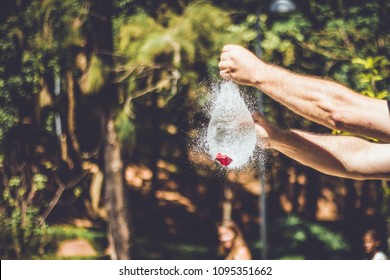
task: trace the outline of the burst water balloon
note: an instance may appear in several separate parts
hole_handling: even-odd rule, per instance
[[[218,161],[222,165],[234,169],[242,167],[249,163],[254,151],[256,144],[256,136],[255,125],[250,112],[244,100],[241,96],[238,86],[232,82],[227,81],[220,84],[218,88],[214,89],[214,103],[211,111],[209,124],[207,130],[207,140],[210,156]]]

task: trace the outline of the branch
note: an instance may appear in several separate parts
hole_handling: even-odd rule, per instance
[[[68,71],[67,74],[68,99],[68,127],[70,139],[73,148],[76,153],[79,154],[80,148],[77,137],[75,131],[76,131],[75,116],[75,100],[74,85],[74,81],[73,76],[71,71]]]
[[[345,44],[353,55],[355,52],[355,48],[353,44],[351,42],[349,38],[348,34],[344,25],[343,24],[339,24],[339,29],[340,35],[343,40]]]
[[[146,94],[156,90],[162,88],[171,81],[169,80],[171,79],[165,79],[163,80],[162,80],[154,86],[150,86],[145,89],[145,90],[137,92],[135,96],[131,96],[130,99],[130,101],[134,99],[138,98]]]
[[[311,45],[307,44],[297,41],[295,42],[301,47],[310,51],[314,53],[316,53],[333,60],[340,61],[349,61],[350,59],[346,57],[344,58],[343,56],[342,58],[331,55],[329,52],[323,51],[320,50],[316,48]]]
[[[64,191],[73,187],[83,179],[88,172],[84,170],[79,176],[75,178],[68,182],[68,183],[64,184],[56,174],[54,174],[54,179],[58,186],[58,187],[54,195],[54,196],[49,203],[48,207],[46,209],[39,219],[40,221],[39,226],[41,226],[44,222],[55,206],[58,202],[61,196]]]

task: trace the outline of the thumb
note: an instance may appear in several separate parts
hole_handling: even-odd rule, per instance
[[[263,126],[256,124],[255,123],[256,137],[256,144],[258,147],[265,148],[270,148],[270,142],[269,135],[267,131]]]

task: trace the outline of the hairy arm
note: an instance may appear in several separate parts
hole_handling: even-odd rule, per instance
[[[323,173],[335,176],[361,180],[366,179],[375,179],[390,180],[390,144],[382,144],[372,143],[356,137],[348,136],[319,135],[297,130],[282,130],[266,121],[259,113],[253,118],[255,119],[258,138],[263,140],[259,144],[279,151],[289,157],[305,165],[313,168]]]
[[[386,101],[367,97],[359,94],[338,83],[323,79],[296,74],[283,68],[265,63],[258,58],[254,54],[239,46],[228,45],[223,48],[219,65],[221,76],[241,84],[254,86],[299,115],[333,129],[348,131],[355,134],[367,136],[379,139],[385,142],[390,142],[390,119],[389,110]]]

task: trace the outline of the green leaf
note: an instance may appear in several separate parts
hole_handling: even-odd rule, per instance
[[[15,188],[20,186],[21,180],[22,179],[18,176],[14,176],[9,180],[9,184],[11,188]]]
[[[75,187],[73,191],[74,195],[76,198],[80,197],[80,196],[82,193],[82,188],[77,186],[78,187]]]
[[[33,175],[33,183],[36,190],[43,190],[45,187],[48,180],[48,179],[45,175],[38,173]]]
[[[80,86],[83,92],[87,94],[96,93],[100,90],[105,83],[106,79],[106,75],[102,61],[98,58],[99,57],[95,54],[91,56],[91,57],[88,68],[85,74],[81,79],[80,82]]]
[[[390,96],[390,92],[386,90],[382,90],[384,91],[381,91],[376,94],[376,98],[383,99],[388,98],[386,97]]]
[[[135,130],[135,126],[133,120],[126,114],[125,110],[121,110],[117,115],[115,119],[115,128],[119,139],[121,143],[126,144],[130,149],[135,146],[136,137]]]

